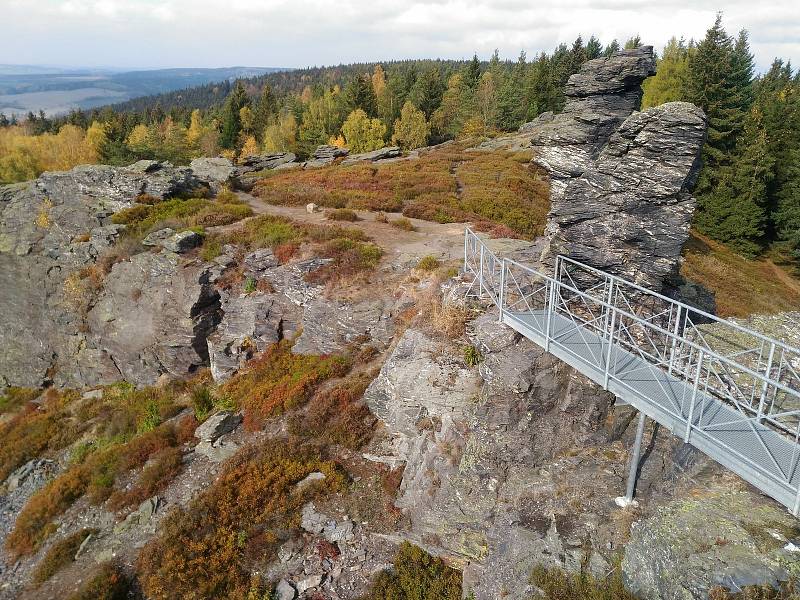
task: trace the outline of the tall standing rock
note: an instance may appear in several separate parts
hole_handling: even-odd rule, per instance
[[[699,157],[706,129],[706,118],[701,109],[690,103],[672,102],[631,115],[613,135],[597,159],[577,178],[570,181],[561,195],[553,194],[547,229],[550,255],[562,254],[658,291],[662,289],[666,279],[676,271],[682,248],[688,237],[695,201],[690,192],[700,166]]]

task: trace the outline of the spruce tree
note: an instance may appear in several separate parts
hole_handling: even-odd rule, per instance
[[[481,75],[481,65],[476,53],[474,54],[472,59],[467,65],[464,72],[464,83],[474,90],[477,88]]]
[[[271,87],[268,83],[265,84],[254,111],[253,128],[256,134],[260,139],[267,125],[277,114],[277,103]]]
[[[593,35],[592,35],[586,45],[585,51],[587,60],[592,60],[601,56],[603,52],[603,47],[599,40]]]
[[[766,197],[767,186],[773,175],[774,162],[768,151],[768,142],[760,111],[754,107],[749,114],[737,146],[736,157],[731,165],[722,167],[719,176],[719,182],[713,191],[704,198],[704,210],[697,214],[695,224],[700,231],[729,245],[739,252],[752,256],[760,251],[765,241],[767,216]]]
[[[222,148],[229,149],[234,149],[237,145],[242,126],[241,121],[241,109],[250,105],[250,101],[244,86],[240,80],[237,80],[227,99],[223,109],[222,120],[222,129],[219,142]]]
[[[347,85],[344,92],[344,103],[348,114],[359,109],[363,111],[370,117],[377,116],[377,99],[373,88],[371,76],[366,74],[360,74],[351,79]]]

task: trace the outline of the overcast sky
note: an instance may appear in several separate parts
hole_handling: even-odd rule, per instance
[[[0,0],[0,63],[133,68],[251,66],[295,67],[418,57],[466,58],[475,53],[486,59],[496,47],[503,57],[516,57],[522,48],[531,56],[542,50],[549,51],[560,42],[570,43],[581,33],[586,40],[593,33],[606,43],[617,37],[621,42],[638,32],[644,42],[660,48],[672,35],[699,38],[713,22],[716,11],[722,10],[729,34],[746,27],[759,68],[766,68],[776,55],[800,65],[800,2],[779,0],[721,2],[660,0],[492,0],[437,0],[426,2],[401,0]]]

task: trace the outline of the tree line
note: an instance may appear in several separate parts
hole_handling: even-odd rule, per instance
[[[719,16],[700,42],[671,39],[659,57],[657,75],[644,83],[643,108],[675,100],[689,101],[703,108],[708,118],[708,135],[702,152],[703,166],[695,189],[698,205],[693,225],[701,232],[726,244],[745,255],[754,256],[769,250],[800,260],[800,73],[794,72],[789,62],[776,58],[768,71],[756,78],[746,30],[730,37]]]

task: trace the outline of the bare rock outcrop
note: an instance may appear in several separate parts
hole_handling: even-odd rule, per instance
[[[699,169],[699,157],[707,123],[702,110],[689,103],[673,102],[630,115],[611,137],[594,162],[587,166],[579,177],[570,180],[562,194],[553,193],[547,229],[550,255],[562,254],[660,291],[668,277],[676,272],[681,250],[687,239],[695,202],[690,192]]]

